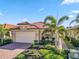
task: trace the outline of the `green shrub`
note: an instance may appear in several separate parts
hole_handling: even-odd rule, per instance
[[[75,39],[74,38],[71,42],[75,47],[79,47],[79,40]]]
[[[46,45],[45,46],[46,49],[55,51],[55,46],[53,45],[48,44]]]
[[[3,45],[11,43],[13,41],[10,39],[4,39],[3,41]]]
[[[41,49],[39,51],[43,56],[49,53],[50,51],[51,50]]]
[[[31,48],[34,49],[40,47],[38,45],[32,44]]]
[[[15,56],[15,59],[26,59],[28,58],[24,55],[26,54],[21,54],[23,53],[19,54],[16,58]]]
[[[64,59],[64,57],[59,55],[54,55],[54,57],[53,55],[51,59]]]
[[[71,38],[67,36],[66,35],[65,40],[70,41]]]
[[[39,41],[39,44],[42,45],[51,44],[51,41],[49,40],[43,39]]]
[[[64,40],[66,44],[68,47],[68,48],[73,49],[75,48],[72,43],[66,40]]]
[[[1,38],[0,40],[0,47],[2,45]]]
[[[52,50],[42,49],[39,50],[39,51],[43,56],[45,59],[64,59],[66,57],[64,56],[60,54],[60,55],[56,53]]]
[[[62,56],[67,54],[63,53],[61,54],[63,55],[55,53],[54,50],[43,49],[37,50],[33,49],[31,50],[27,51],[29,52],[24,52],[18,55],[15,59],[29,59],[27,58],[32,57],[31,55],[32,53],[32,55],[36,53],[38,54],[39,53],[41,56],[36,55],[38,56],[34,57],[37,59],[37,58],[41,57],[45,59],[65,59],[65,56]],[[37,52],[38,52],[38,53],[37,53]]]
[[[38,40],[34,40],[34,44],[36,45],[40,44],[38,42]]]
[[[49,53],[45,55],[44,58],[47,59],[52,59],[52,56],[54,56],[54,53]]]
[[[68,55],[69,51],[67,50],[62,50],[61,54],[59,54],[65,58],[63,59],[66,59]]]
[[[10,39],[3,39],[3,43],[0,38],[0,46],[8,44],[12,42],[12,40]]]
[[[45,45],[45,39],[43,39],[39,41],[40,46],[41,45]]]
[[[79,47],[79,40],[75,38],[71,37],[72,38],[66,37],[65,40],[65,42],[69,48]],[[69,41],[71,38],[71,42]]]

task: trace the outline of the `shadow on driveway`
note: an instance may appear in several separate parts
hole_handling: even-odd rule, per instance
[[[13,42],[13,43],[5,45],[6,46],[1,46],[0,49],[0,59],[11,59],[15,57],[22,52],[28,49],[31,45],[30,43],[23,43]]]
[[[29,43],[22,43],[18,42],[15,42],[8,44],[4,46],[1,46],[0,49],[5,49],[9,50],[22,49],[26,49],[30,47],[32,45]]]

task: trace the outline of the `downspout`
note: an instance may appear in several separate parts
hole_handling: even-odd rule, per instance
[[[39,42],[40,40],[40,28],[39,30]]]

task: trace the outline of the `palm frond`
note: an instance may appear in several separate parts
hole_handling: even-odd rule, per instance
[[[59,37],[63,39],[65,38],[65,36],[63,32],[59,32]]]
[[[79,13],[76,18],[77,19],[75,19],[70,22],[70,25],[75,22],[78,23],[79,23]]]
[[[51,29],[46,28],[42,33],[43,34],[51,31],[49,30]]]
[[[70,25],[75,22],[76,22],[76,20],[72,20],[69,25]]]
[[[50,24],[48,23],[46,23],[42,26],[50,26]]]
[[[58,25],[59,25],[65,21],[69,19],[69,17],[68,16],[64,16],[60,18],[57,24]]]
[[[59,26],[58,29],[60,31],[66,31],[65,27],[63,26]]]
[[[64,26],[60,26],[56,29],[58,29],[59,36],[60,38],[64,38],[65,36],[66,30]]]
[[[76,19],[76,23],[79,23],[79,19]]]
[[[79,20],[79,13],[76,18],[76,20]]]
[[[44,23],[48,23],[46,22],[49,21],[52,23],[56,23],[56,19],[52,16],[47,16],[44,21]]]

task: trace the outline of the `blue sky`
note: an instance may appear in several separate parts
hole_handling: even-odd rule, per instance
[[[25,21],[32,22],[43,21],[45,17],[51,15],[51,16],[55,16],[56,18],[60,18],[62,16],[66,15],[70,17],[70,19],[73,19],[75,14],[79,13],[79,0],[0,0],[0,23],[10,23],[15,24],[19,22]],[[69,21],[64,24],[66,25],[71,21]]]

